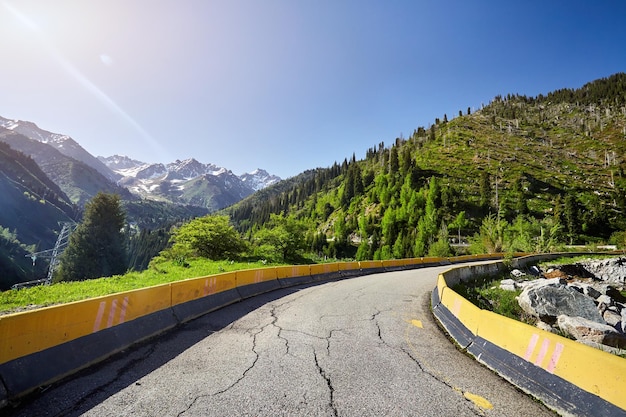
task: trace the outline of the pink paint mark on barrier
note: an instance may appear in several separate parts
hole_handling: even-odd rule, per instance
[[[112,326],[115,314],[117,307],[117,299],[114,299],[112,302],[111,309],[110,309],[108,318],[107,323],[107,328],[109,328]]]
[[[262,272],[260,271],[256,271],[255,273],[255,277],[254,281],[255,283],[259,283],[262,282]]]
[[[540,366],[544,359],[547,353],[550,343],[550,342],[547,338],[543,340],[539,353],[534,363],[536,366]]]
[[[550,361],[546,370],[551,373],[553,373],[557,365],[561,355],[564,349],[564,345],[560,343],[557,343],[555,349],[555,350],[551,357]]]
[[[103,302],[100,302],[94,325],[93,331],[94,333],[98,331],[100,327],[106,305],[106,301],[101,301]]]
[[[534,350],[539,339],[539,335],[537,334],[533,334],[530,339],[527,349],[525,353],[524,358],[526,361],[530,361],[530,358]]]
[[[125,319],[125,317],[129,301],[129,297],[127,295],[123,300],[120,315],[119,324],[124,323]]]

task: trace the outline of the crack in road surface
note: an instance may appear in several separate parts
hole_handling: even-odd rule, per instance
[[[314,352],[313,350],[315,365],[320,375],[325,381],[329,391],[329,402],[328,404],[332,411],[334,416],[337,417],[338,413],[335,403],[335,390],[332,383],[331,378],[327,374],[320,364],[318,359],[317,354],[314,349]]]

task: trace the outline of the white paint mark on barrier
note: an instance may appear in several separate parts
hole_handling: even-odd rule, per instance
[[[209,278],[205,280],[204,291],[204,296],[210,295],[215,293],[216,290],[217,278],[213,277],[215,278]]]
[[[102,301],[99,305],[98,312],[97,312],[93,330],[94,333],[98,331],[101,323],[106,306],[106,302]]]
[[[100,302],[94,323],[93,333],[94,333],[100,330],[102,323],[103,318],[105,314],[107,307],[107,301]],[[114,323],[117,310],[118,306],[118,299],[113,299],[111,302],[111,306],[108,313],[107,319],[106,328],[110,328]],[[118,324],[124,323],[129,303],[129,297],[127,296],[122,300]]]
[[[122,308],[120,313],[120,317],[119,324],[124,323],[129,300],[129,298],[127,295],[123,300],[122,304]]]
[[[109,314],[107,322],[107,328],[110,328],[113,324],[113,322],[115,314],[117,307],[117,299],[113,299],[112,302],[111,309],[109,310]]]

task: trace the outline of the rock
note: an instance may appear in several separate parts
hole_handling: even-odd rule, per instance
[[[555,333],[556,331],[556,329],[552,326],[540,320],[538,320],[536,324],[536,327],[542,330],[547,331],[551,333]]]
[[[529,269],[530,274],[536,276],[540,276],[541,274],[541,270],[536,266],[531,266]]]
[[[525,288],[537,288],[545,286],[557,286],[561,285],[563,286],[567,284],[567,280],[560,278],[550,278],[552,279],[539,278],[539,279],[528,281],[527,280],[523,286]]]
[[[517,290],[515,280],[511,279],[505,279],[500,282],[500,284],[499,288],[503,290],[510,291],[515,291]]]
[[[614,311],[608,309],[606,310],[605,310],[602,316],[608,325],[613,326],[615,329],[619,324],[619,329],[621,329],[621,326],[622,316],[618,313]]]
[[[585,269],[595,276],[595,278],[607,282],[624,284],[626,281],[626,259],[622,258],[608,258],[610,259],[598,260],[593,260],[585,261],[580,263]]]
[[[602,324],[579,317],[572,317],[564,315],[559,315],[557,319],[558,326],[562,331],[578,340],[597,343],[618,348],[626,348],[626,335],[620,334],[612,327],[606,324]]]
[[[605,324],[592,299],[564,285],[544,282],[531,286],[527,286],[517,298],[519,305],[525,312],[534,316],[550,324],[554,323],[558,315],[565,315],[575,317],[581,317],[597,323]]]
[[[609,305],[610,307],[613,303],[613,302],[612,298],[607,295],[601,295],[597,297],[596,300],[599,304],[603,304],[608,307]]]
[[[582,290],[583,294],[587,295],[592,298],[596,299],[603,294],[601,291],[599,291],[591,285],[583,283],[577,283],[576,285],[580,287]]]
[[[515,269],[510,272],[510,275],[516,278],[520,278],[526,275],[526,274],[518,269]]]
[[[550,270],[542,275],[547,279],[556,278],[567,278],[568,276],[567,274],[562,271],[558,269],[554,269],[556,270]]]

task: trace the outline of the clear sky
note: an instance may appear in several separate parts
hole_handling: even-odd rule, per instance
[[[259,167],[285,178],[315,167],[326,167],[355,153],[358,159],[379,142],[390,144],[400,135],[408,136],[419,126],[429,127],[436,117],[452,116],[490,101],[497,94],[517,93],[535,95],[566,87],[575,88],[593,80],[626,70],[626,2],[622,0],[573,1],[557,0],[489,1],[361,0],[0,0],[0,116],[36,122],[42,129],[70,135],[93,155],[123,154],[149,163],[191,158],[229,168],[239,175]]]

